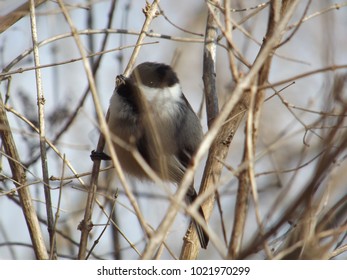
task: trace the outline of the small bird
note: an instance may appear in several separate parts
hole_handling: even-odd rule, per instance
[[[108,125],[111,133],[115,135],[127,143],[133,143],[146,162],[161,179],[175,183],[179,185],[189,164],[193,155],[199,146],[203,135],[200,121],[182,92],[178,77],[170,66],[162,63],[146,62],[137,66],[128,78],[120,74],[116,79],[116,87],[110,102]],[[121,165],[125,172],[139,179],[150,179],[142,167],[135,159],[129,150],[114,142],[114,147]],[[201,247],[206,249],[209,237],[199,224],[193,220],[197,231]],[[186,201],[189,205],[196,199],[197,194],[192,183],[186,196]],[[206,220],[201,206],[198,212]]]

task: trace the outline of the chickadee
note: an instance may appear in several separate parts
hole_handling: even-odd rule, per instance
[[[179,184],[181,181],[193,155],[197,149],[203,136],[200,122],[187,100],[183,94],[176,74],[170,66],[164,64],[149,62],[145,62],[135,68],[129,78],[119,75],[116,79],[116,87],[110,103],[108,126],[112,133],[126,142],[135,144],[139,152],[150,167],[161,179]],[[136,161],[131,152],[118,144],[113,143],[121,165],[126,172],[140,179],[150,179],[140,164]],[[209,240],[208,236],[199,224],[193,220],[197,230],[200,243],[202,248],[206,248]],[[196,199],[197,195],[192,183],[186,196],[187,203],[191,203]],[[199,212],[205,220],[203,211],[200,206]]]

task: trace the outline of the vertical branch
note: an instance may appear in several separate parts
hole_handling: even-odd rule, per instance
[[[264,236],[264,228],[259,211],[258,195],[255,181],[254,170],[254,161],[256,149],[256,142],[259,132],[259,125],[262,108],[265,98],[265,90],[261,90],[255,93],[255,102],[251,111],[250,118],[254,118],[253,120],[248,122],[249,126],[249,131],[247,131],[248,136],[247,147],[248,151],[247,156],[247,162],[249,162],[248,173],[250,188],[254,205],[256,219],[259,228],[259,232]],[[279,0],[274,0],[270,2],[270,11],[267,31],[264,42],[265,44],[266,38],[273,36],[274,30],[277,26],[281,15],[286,12],[287,4],[290,2],[287,0],[283,0],[281,4]],[[257,84],[255,87],[264,85],[268,80],[272,61],[273,55],[277,47],[276,45],[273,52],[270,53],[262,68],[260,69]],[[264,248],[268,258],[272,258],[271,250],[269,250],[267,242],[264,242]],[[277,45],[281,42],[281,37],[278,37]]]
[[[251,109],[251,116],[254,120],[251,125],[248,121],[247,124],[246,142],[244,150],[243,162],[245,162],[247,167],[240,173],[239,180],[239,184],[237,196],[237,200],[235,205],[234,224],[231,236],[228,253],[228,257],[232,259],[238,258],[242,244],[244,230],[248,209],[248,200],[250,192],[252,191],[254,201],[257,206],[257,195],[253,175],[253,170],[249,170],[253,167],[253,161],[256,150],[256,141],[258,134],[258,127],[262,105],[264,101],[265,90],[261,90],[254,93],[254,104]],[[258,54],[256,62],[262,54],[263,49],[267,46],[268,41],[275,39],[273,49],[268,51],[268,55],[260,69],[255,86],[262,86],[267,82],[273,55],[275,50],[282,38],[283,34],[278,34],[283,27],[283,19],[280,23],[280,18],[287,17],[288,21],[299,1],[293,1],[290,6],[287,0],[282,0],[282,6],[279,0],[273,0],[270,4],[270,10],[267,31],[263,44]],[[259,214],[256,209],[257,220],[260,228],[262,228],[262,224],[260,220]]]
[[[3,102],[0,95],[0,134],[8,159],[14,181],[18,189],[18,193],[20,200],[21,206],[27,225],[31,239],[34,251],[37,259],[48,259],[47,249],[45,245],[39,222],[32,200],[29,189],[26,182],[26,176],[25,171],[23,167],[20,163],[20,160],[11,131],[8,121]]]
[[[93,2],[92,0],[87,0],[87,4],[89,7],[87,11],[87,24],[86,24],[88,29],[92,30],[94,25],[93,5],[94,0]],[[94,38],[93,36],[88,36],[87,40],[88,44],[88,48],[91,53],[95,53],[95,49]],[[94,69],[94,57],[90,57],[90,63]]]
[[[37,102],[38,106],[39,126],[40,148],[43,179],[44,187],[44,192],[46,204],[47,221],[50,243],[50,248],[53,248],[54,253],[52,258],[56,258],[55,254],[56,248],[53,229],[54,219],[52,209],[52,204],[50,190],[48,171],[47,154],[46,148],[45,133],[45,121],[44,108],[45,100],[42,85],[40,66],[39,52],[37,36],[36,20],[35,9],[35,0],[30,0],[30,13],[31,27],[33,47],[34,61],[36,69],[35,70],[37,93]]]
[[[204,90],[206,102],[206,107],[208,127],[210,127],[212,122],[217,115],[219,110],[216,86],[216,51],[217,45],[218,27],[216,23],[215,19],[219,14],[219,10],[215,5],[210,9],[208,11],[206,26],[203,59],[203,73],[202,77],[204,85]],[[212,4],[219,4],[219,0],[215,0],[210,2],[214,3]]]
[[[236,65],[235,61],[235,57],[233,53],[233,49],[234,49],[232,42],[232,32],[231,15],[230,0],[225,0],[224,3],[225,26],[224,36],[225,36],[227,40],[229,63],[231,73],[235,81],[236,82],[237,82],[239,78],[239,74]]]
[[[213,0],[212,2],[213,6],[208,11],[205,33],[205,37],[203,57],[203,72],[202,77],[204,85],[204,91],[206,102],[207,119],[208,127],[210,127],[214,119],[218,114],[219,109],[216,86],[216,53],[217,45],[218,27],[215,21],[215,17],[219,15],[219,9],[215,6],[219,5],[220,0]],[[181,250],[180,259],[196,259],[199,251],[199,241],[195,226],[191,222],[186,234]],[[212,211],[215,197],[211,196],[209,207],[205,207],[203,208],[206,219],[209,217]]]
[[[228,154],[229,147],[248,107],[249,93],[245,92],[240,95],[240,98],[227,116],[228,121],[223,124],[219,125],[219,130],[210,148],[200,188],[200,193],[213,190],[218,184],[224,164],[223,163]],[[214,1],[213,5],[209,6],[205,37],[203,78],[207,107],[208,124],[211,128],[214,119],[218,116],[218,103],[216,85],[215,74],[216,63],[215,59],[216,55],[217,23],[217,19],[219,16],[219,9],[210,7],[219,7],[219,1]],[[181,253],[181,259],[196,259],[199,251],[198,241],[195,228],[191,225],[188,232],[190,232],[185,240]],[[208,220],[212,212],[215,198],[212,194],[202,205],[206,217]],[[231,32],[230,20],[227,15],[225,19],[227,28],[222,32],[226,35],[226,31]],[[239,77],[233,63],[231,68],[232,76]],[[232,45],[230,33],[227,37],[229,43],[229,47]],[[231,50],[228,54],[232,56]],[[234,61],[231,57],[229,61]]]
[[[54,243],[50,245],[53,246],[56,242],[56,230],[58,222],[58,220],[60,216],[62,193],[64,185],[64,183],[63,179],[65,174],[66,160],[65,154],[63,155],[62,164],[62,168],[61,177],[62,179],[60,181],[59,192],[57,206],[55,214],[55,217],[53,229],[53,233]],[[53,259],[55,251],[54,252],[54,248],[51,247],[50,250],[50,259]]]

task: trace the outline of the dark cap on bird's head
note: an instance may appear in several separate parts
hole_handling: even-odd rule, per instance
[[[149,87],[156,88],[160,88],[171,87],[174,85],[179,83],[179,80],[176,74],[170,66],[165,64],[160,63],[148,62],[144,62],[146,63],[139,64],[133,71],[130,78],[137,82]]]

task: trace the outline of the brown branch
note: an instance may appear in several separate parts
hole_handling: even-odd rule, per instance
[[[254,106],[251,110],[254,120],[251,125],[247,121],[246,140],[242,162],[249,162],[247,169],[246,167],[240,174],[239,179],[239,184],[237,196],[237,200],[235,206],[234,223],[229,246],[228,257],[232,259],[237,259],[242,246],[242,242],[248,209],[248,197],[252,190],[254,202],[257,206],[257,196],[256,189],[254,185],[254,170],[251,170],[256,149],[256,145],[255,145],[258,134],[258,126],[260,117],[261,109],[265,99],[265,90],[259,90],[256,94],[254,102]],[[286,14],[288,9],[291,8],[291,15],[298,2],[293,2],[291,7],[288,0],[283,0],[281,6],[278,1],[271,1],[267,32],[262,47],[259,52],[258,57],[262,54],[262,49],[266,46],[269,39],[274,37],[275,32],[278,32],[280,19]],[[266,83],[268,79],[274,50],[270,50],[267,57],[259,71],[256,85],[260,86]],[[256,214],[259,227],[261,233],[263,230],[258,211],[256,206]],[[276,38],[274,48],[279,45],[282,35],[281,35]],[[252,125],[252,128],[248,126]]]
[[[28,1],[17,8],[6,15],[0,17],[0,34],[6,30],[19,20],[28,14],[30,9],[29,6],[29,1]],[[35,0],[34,3],[35,7],[40,5],[45,2],[47,1],[45,0]]]
[[[249,95],[247,91],[241,98],[229,115],[226,122],[220,129],[210,148],[206,164],[200,189],[200,193],[205,192],[217,185],[220,179],[221,173],[224,166],[223,162],[227,157],[230,145],[242,119],[247,109],[249,101]],[[212,124],[218,114],[218,103],[216,86],[215,59],[215,46],[217,35],[217,31],[218,25],[215,20],[218,16],[218,8],[213,10],[209,8],[209,11],[206,28],[206,32],[205,47],[203,65],[203,77],[206,100],[208,122],[209,128]],[[186,259],[196,259],[199,249],[195,228],[191,226],[188,232],[190,233],[185,240],[184,246],[181,254],[181,258]],[[212,195],[203,203],[203,207],[206,218],[209,219],[213,209],[215,197]],[[226,18],[226,24],[230,24],[228,18]],[[231,35],[227,38],[231,41]],[[232,55],[230,51],[228,54]],[[226,30],[230,30],[230,27]],[[231,72],[235,73],[235,70]],[[229,68],[233,69],[234,67]]]
[[[218,27],[214,19],[213,12],[217,13],[220,11],[214,7],[213,11],[209,10],[208,11],[205,34],[205,39],[203,59],[203,77],[206,105],[208,126],[210,126],[217,115],[219,110],[216,86],[216,49],[218,32],[217,34]],[[200,247],[198,237],[195,226],[191,223],[184,239],[184,242],[181,250],[180,259],[196,259]],[[212,195],[208,203],[204,203],[203,210],[207,221],[213,209],[214,199]],[[219,0],[216,0],[212,3],[219,4]],[[203,191],[203,185],[202,183],[200,191]]]
[[[0,97],[0,135],[7,155],[13,178],[17,183],[15,184],[20,198],[21,207],[25,218],[32,242],[33,247],[37,259],[48,259],[47,249],[44,243],[44,239],[42,234],[37,215],[35,211],[29,190],[26,181],[26,176],[25,171],[23,167],[20,163],[20,159],[11,131],[2,99]]]

